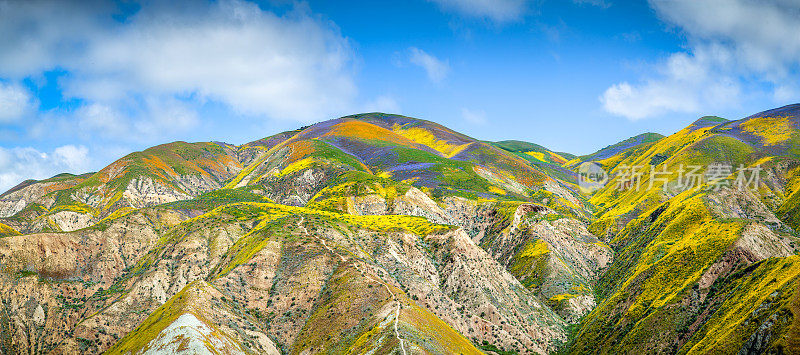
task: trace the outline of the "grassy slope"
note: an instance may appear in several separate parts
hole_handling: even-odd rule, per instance
[[[746,348],[753,334],[759,334],[779,353],[800,353],[800,321],[795,317],[800,311],[800,257],[792,256],[785,258],[773,258],[740,271],[721,284],[718,293],[728,295],[718,309],[678,352],[681,353],[699,354],[716,353],[734,353],[740,351],[744,344]],[[772,324],[772,328],[758,329],[761,324]]]
[[[534,143],[512,140],[505,141],[493,142],[491,144],[501,149],[511,152],[523,153],[532,158],[542,162],[551,164],[562,165],[568,161],[577,158],[573,154],[561,152],[556,152]]]
[[[602,278],[598,288],[605,299],[586,318],[571,350],[577,353],[601,346],[609,351],[622,352],[633,352],[643,349],[647,351],[664,351],[681,336],[680,330],[691,323],[693,315],[688,309],[676,306],[694,289],[701,275],[727,251],[739,236],[746,222],[734,220],[716,220],[706,206],[702,194],[686,192],[672,200],[660,214],[644,214],[631,222],[617,237],[615,242],[624,246],[618,247],[615,262]]]
[[[671,196],[670,190],[675,184],[676,176],[672,176],[665,192],[663,181],[654,179],[652,186],[650,178],[652,166],[657,170],[666,167],[671,171],[680,166],[700,165],[705,169],[706,165],[714,162],[725,163],[735,166],[755,161],[756,151],[746,143],[733,138],[711,132],[711,127],[701,128],[691,126],[648,146],[647,150],[635,155],[630,155],[618,162],[615,169],[609,170],[612,175],[623,174],[624,167],[639,166],[638,172],[642,174],[639,190],[635,188],[620,190],[616,180],[614,180],[593,195],[590,200],[593,204],[601,209],[598,222],[595,222],[595,231],[605,234],[597,227],[606,227],[619,218],[629,218],[653,209]]]
[[[692,292],[696,292],[699,277],[730,248],[749,221],[719,218],[711,214],[704,197],[706,191],[688,191],[675,196],[674,181],[667,183],[665,192],[660,181],[649,188],[649,171],[645,168],[641,191],[618,191],[613,183],[596,193],[590,201],[602,208],[592,229],[597,235],[609,234],[617,252],[616,261],[602,279],[598,288],[605,299],[584,321],[569,351],[577,353],[599,348],[606,352],[675,351],[690,335],[693,339],[680,350],[701,352],[739,349],[753,331],[753,325],[742,324],[744,311],[733,306],[756,307],[778,287],[784,287],[779,283],[766,287],[740,286],[719,299],[726,304],[716,312],[710,307],[711,317],[707,322],[698,319],[697,311],[680,305]],[[776,161],[763,158],[776,154],[770,147],[776,140],[765,136],[755,140],[741,130],[720,130],[728,121],[707,116],[680,132],[647,145],[643,152],[618,158],[614,166],[655,164],[659,167],[723,162],[736,166]],[[791,266],[781,266],[785,271],[771,270],[777,281],[793,278]],[[753,277],[737,281],[736,285],[756,283]],[[692,336],[693,322],[697,322],[704,327]],[[756,120],[747,130],[758,131],[754,126],[770,120]],[[784,216],[791,216],[792,207],[782,207]],[[798,181],[790,176],[788,186],[796,186]],[[794,134],[784,134],[778,141],[784,142]],[[731,328],[748,333],[730,332]],[[772,188],[764,184],[761,191]],[[744,287],[752,287],[744,294]]]
[[[549,175],[556,178],[567,182],[574,183],[577,181],[573,172],[563,167],[567,162],[576,158],[576,156],[568,153],[558,152],[554,152],[542,146],[532,143],[512,140],[510,141],[491,142],[490,144],[527,161],[531,164],[540,168]]]
[[[71,187],[79,183],[95,173],[89,173],[78,175],[67,173],[61,173],[50,178],[42,180],[26,180],[16,186],[1,194],[0,197],[2,197],[26,187],[36,184],[48,184],[48,190],[52,191],[56,191]]]
[[[210,334],[204,334],[204,339],[197,339],[202,341],[209,352],[216,352],[222,350],[215,347],[215,343],[220,345],[223,341],[238,348],[239,351],[243,347],[230,335],[225,333],[218,327],[207,313],[218,311],[220,307],[231,307],[225,304],[225,300],[221,301],[209,295],[217,292],[208,283],[201,281],[195,281],[186,286],[147,317],[137,328],[126,335],[111,348],[107,350],[105,354],[133,354],[148,351],[159,351],[149,348],[151,342],[163,331],[184,314],[190,313],[211,330]],[[188,339],[179,337],[181,341],[188,343]],[[217,309],[210,310],[211,306]]]
[[[274,164],[284,176],[313,167],[324,167],[335,163],[353,170],[331,184],[306,208],[272,204],[249,186],[217,190],[188,201],[172,203],[165,207],[210,211],[195,221],[225,214],[240,219],[257,217],[261,223],[226,252],[225,264],[214,271],[218,277],[246,262],[276,233],[280,233],[285,218],[298,215],[379,231],[407,230],[420,235],[445,230],[418,217],[394,216],[353,216],[339,213],[343,197],[361,194],[365,187],[389,199],[413,185],[435,188],[439,196],[460,195],[474,198],[490,196],[523,200],[537,197],[516,193],[503,177],[533,189],[547,177],[538,170],[526,168],[534,160],[552,165],[562,159],[507,142],[494,147],[470,141],[469,137],[452,133],[427,122],[394,123],[383,127],[375,124],[376,117],[367,117],[310,137],[299,132],[276,144],[252,145],[268,152],[231,182],[231,188],[251,174],[266,174],[269,170],[256,170],[263,164]],[[652,350],[678,350],[662,347],[680,342],[695,315],[675,305],[693,291],[702,272],[728,250],[748,221],[721,219],[712,215],[704,200],[704,193],[687,192],[676,196],[662,190],[660,183],[640,191],[619,192],[611,185],[595,194],[591,201],[602,208],[592,230],[603,231],[619,219],[628,224],[611,241],[618,251],[617,261],[602,280],[600,290],[605,299],[586,319],[571,350],[580,352],[598,347],[623,351]],[[790,155],[796,134],[786,119],[753,119],[739,128],[728,128],[725,120],[706,118],[670,137],[645,136],[638,145],[618,144],[607,149],[625,148],[600,161],[606,166],[662,164],[668,166],[725,162],[735,166],[759,160],[788,142]],[[718,286],[728,291],[722,305],[681,350],[703,351],[733,349],[745,341],[737,332],[750,330],[741,307],[774,298],[775,312],[797,309],[793,289],[797,262],[793,259],[767,262]],[[149,176],[174,185],[171,178],[177,175],[206,175],[218,169],[213,160],[228,157],[219,145],[203,143],[191,144],[179,142],[138,152],[120,160],[123,164],[105,169],[79,184],[84,187],[109,186],[110,202],[136,176]],[[526,245],[511,265],[518,275],[527,275],[533,261],[549,251],[536,244]],[[792,226],[800,199],[795,178],[790,179],[787,200],[778,211]],[[54,210],[90,211],[87,206],[70,199],[68,193],[59,193]],[[433,172],[434,176],[397,174],[397,166],[427,164],[418,171]],[[476,165],[486,166],[499,176],[498,180],[484,179],[475,170]],[[368,149],[387,148],[388,155],[370,158]],[[363,328],[360,336],[374,336],[373,326]],[[791,319],[784,328],[788,334],[797,334]],[[274,156],[281,148],[291,148],[290,156]],[[796,337],[787,337],[785,346],[795,346]],[[433,332],[449,338],[446,328]],[[409,177],[400,183],[387,177]],[[425,313],[408,320],[425,319]],[[646,169],[643,185],[649,184]],[[458,334],[449,340],[458,343]],[[652,329],[659,330],[657,340]],[[348,278],[346,269],[340,277]]]

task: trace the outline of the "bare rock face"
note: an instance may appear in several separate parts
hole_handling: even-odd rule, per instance
[[[427,195],[415,187],[411,187],[404,195],[396,200],[392,210],[392,214],[406,215],[423,217],[435,223],[444,224],[456,224],[452,217],[441,207]]]
[[[143,354],[155,354],[189,352],[195,354],[246,354],[255,351],[264,354],[280,354],[272,340],[260,329],[246,329],[247,325],[252,323],[252,317],[227,300],[223,293],[205,281],[197,281],[188,285],[146,319],[140,327],[149,331],[144,337],[125,337],[110,351],[123,353],[137,351]],[[249,348],[239,344],[249,341]]]
[[[445,211],[451,218],[453,222],[457,222],[460,227],[478,244],[488,233],[497,232],[492,230],[493,226],[497,226],[500,230],[505,227],[499,225],[502,221],[502,217],[491,206],[482,205],[475,201],[460,197],[448,197],[444,199]]]
[[[139,208],[152,206],[164,203],[190,199],[192,197],[188,193],[182,192],[170,187],[163,183],[155,181],[150,178],[142,178],[138,179],[132,179],[123,193],[123,199],[129,203],[134,207]]]
[[[0,218],[23,233],[32,233],[58,231],[72,231],[95,224],[123,208],[143,208],[171,202],[187,200],[207,192],[221,188],[223,183],[237,174],[243,168],[236,157],[236,151],[230,146],[222,144],[173,142],[129,154],[96,173],[80,175],[62,174],[40,181],[28,180],[0,196]]]
[[[701,290],[709,287],[720,277],[726,276],[738,266],[752,264],[773,257],[787,257],[795,254],[797,247],[795,242],[785,236],[780,235],[775,231],[783,231],[790,229],[767,208],[764,203],[749,190],[730,189],[726,188],[709,195],[707,199],[712,212],[722,218],[737,218],[753,220],[753,222],[746,225],[728,252],[705,272],[699,281]]]
[[[585,223],[571,218],[559,218],[547,210],[535,209],[522,205],[516,211],[510,227],[502,231],[496,238],[484,240],[484,245],[498,258],[505,261],[512,272],[534,290],[568,321],[575,322],[594,308],[594,298],[593,285],[613,260],[613,253],[610,247],[598,239],[587,230]]]
[[[149,207],[165,203],[187,200],[199,195],[222,187],[218,180],[207,175],[182,175],[175,178],[173,187],[164,182],[145,177],[134,179],[129,182],[122,196],[127,205],[137,208]]]
[[[756,220],[774,227],[782,227],[783,223],[764,203],[762,199],[756,196],[750,190],[742,190],[734,188],[724,188],[708,196],[709,206],[715,214],[727,218],[739,218]]]
[[[787,257],[795,254],[795,243],[789,239],[777,234],[765,224],[759,223],[754,223],[745,227],[742,233],[742,237],[735,242],[734,248],[740,250],[748,255],[748,259],[752,262],[760,261],[772,257]]]
[[[775,230],[784,230],[783,223],[758,199],[749,191],[743,191],[736,189],[723,189],[708,197],[709,203],[715,213],[726,218],[748,218],[755,221],[745,226],[740,235],[734,242],[729,251],[725,254],[705,271],[698,282],[700,290],[708,290],[719,278],[727,276],[737,268],[743,265],[750,265],[774,257],[787,257],[795,254],[796,246],[795,242],[784,236],[778,235]],[[700,292],[700,303],[705,299],[706,292]]]
[[[475,242],[485,249],[527,287],[532,289],[568,322],[575,322],[594,308],[595,302],[592,287],[613,260],[613,252],[609,246],[599,240],[587,230],[585,222],[559,216],[547,207],[531,204],[522,204],[515,208],[512,214],[506,216],[494,205],[484,205],[458,197],[446,199],[446,211],[455,223],[465,229]]]
[[[11,198],[0,200],[0,217],[9,217],[21,211],[28,204],[28,200],[24,197],[11,197]]]
[[[703,353],[794,352],[797,308],[798,246],[792,217],[800,167],[779,161],[766,171],[764,191],[706,190],[678,195],[656,190],[643,196],[595,195],[590,200],[576,192],[569,172],[523,160],[520,141],[501,149],[429,122],[396,115],[364,114],[333,120],[243,145],[175,142],[130,154],[97,173],[81,176],[61,175],[42,181],[29,181],[0,196],[0,353],[107,353],[411,354],[549,353],[560,352],[680,353],[697,343]],[[700,147],[709,137],[697,136],[672,148]],[[580,330],[568,340],[568,329],[579,323]],[[614,203],[633,201],[629,207],[614,210]]]
[[[283,175],[277,169],[264,175],[258,179],[257,183],[265,192],[266,196],[277,203],[293,206],[304,206],[321,190],[329,184],[337,177],[349,169],[345,167],[337,166],[320,166],[293,172]]]
[[[559,218],[548,222],[547,216],[555,216],[553,211],[544,206],[532,204],[522,204],[514,210],[513,214],[505,223],[493,204],[483,205],[471,200],[457,197],[447,198],[443,208],[419,189],[411,187],[405,194],[389,200],[377,193],[351,197],[347,201],[347,212],[356,215],[397,214],[419,216],[437,223],[456,225],[462,227],[473,242],[487,248],[491,255],[534,291],[568,321],[575,322],[594,308],[594,295],[591,288],[602,272],[613,260],[611,249],[591,234],[586,228],[585,222],[570,218]],[[526,247],[538,243],[545,245],[543,253],[531,256],[526,251]]]
[[[384,197],[378,194],[369,194],[361,196],[350,197],[348,205],[348,213],[359,215],[378,215],[391,214],[423,217],[434,223],[443,224],[455,224],[447,212],[428,196],[416,187],[409,187],[405,194],[396,197],[389,201]]]
[[[49,219],[55,223],[60,231],[69,232],[88,227],[92,224],[91,221],[95,218],[91,214],[68,211],[61,211],[49,216]]]

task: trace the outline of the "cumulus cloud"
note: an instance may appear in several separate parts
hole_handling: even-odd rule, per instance
[[[78,126],[82,132],[92,132],[101,131],[106,135],[114,138],[123,136],[130,132],[130,128],[125,117],[113,108],[99,103],[92,103],[80,107],[74,114],[74,120],[78,121]]]
[[[63,172],[82,173],[90,166],[91,162],[88,149],[83,146],[66,145],[54,149],[50,154],[30,147],[8,149],[0,147],[0,192],[4,192],[26,179],[41,179],[50,177]]]
[[[604,108],[608,112],[635,120],[661,115],[669,112],[694,113],[704,110],[718,108],[733,104],[740,98],[741,85],[737,79],[731,76],[729,66],[732,60],[729,53],[723,48],[715,48],[698,48],[693,55],[682,53],[673,54],[662,66],[657,68],[658,79],[650,79],[638,84],[631,84],[627,82],[616,84],[607,89],[601,97]]]
[[[412,46],[409,50],[409,62],[424,69],[430,81],[437,83],[442,82],[448,74],[450,70],[449,62],[441,60],[429,54],[422,50]]]
[[[34,111],[36,107],[36,101],[27,89],[19,85],[0,82],[0,123],[15,121]]]
[[[716,0],[702,1],[680,0],[650,0],[651,5],[664,20],[679,27],[690,36],[690,41],[693,46],[701,46],[709,44],[724,45],[739,61],[738,65],[745,69],[768,75],[773,79],[778,79],[789,73],[789,69],[796,69],[800,58],[800,2],[793,0],[752,1],[748,0]]]
[[[794,89],[798,80],[800,62],[800,2],[788,0],[778,0],[758,2],[743,0],[712,0],[708,1],[672,0],[651,0],[650,5],[663,20],[683,32],[687,39],[687,51],[671,54],[666,60],[656,65],[655,75],[645,77],[638,83],[622,82],[609,87],[600,99],[606,111],[635,120],[660,115],[671,112],[698,113],[740,102],[745,86],[750,94],[759,94],[783,103],[800,98]]]
[[[60,136],[67,135],[75,139],[80,139],[92,142],[147,143],[157,143],[198,126],[202,123],[197,112],[191,105],[185,102],[171,98],[157,97],[148,97],[138,102],[138,106],[132,109],[120,108],[109,104],[96,102],[85,104],[69,112],[50,111],[40,114],[35,121],[27,127],[28,135],[35,139],[50,139]]]
[[[497,23],[503,23],[516,21],[522,18],[528,9],[529,4],[529,0],[430,0],[440,6],[443,10],[457,13],[467,17],[488,19]]]
[[[0,43],[0,76],[19,78],[34,76],[56,68],[67,70],[71,74],[61,79],[66,96],[117,108],[129,109],[149,100],[163,101],[188,97],[199,104],[209,100],[221,103],[242,114],[301,120],[320,119],[346,109],[353,103],[357,91],[352,76],[353,50],[335,25],[314,15],[302,3],[287,14],[279,16],[252,3],[235,0],[222,0],[196,6],[165,3],[143,3],[139,11],[123,21],[113,20],[114,8],[106,4],[51,2],[9,2],[0,4],[0,32],[5,34]]]

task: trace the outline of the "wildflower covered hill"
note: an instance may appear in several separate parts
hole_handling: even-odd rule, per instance
[[[588,204],[576,191],[573,178],[546,167],[541,167],[515,154],[448,129],[432,122],[402,116],[373,113],[345,117],[320,123],[294,131],[285,132],[239,146],[222,143],[195,143],[173,142],[130,154],[96,173],[78,176],[64,175],[41,181],[28,181],[0,196],[0,218],[7,218],[9,225],[23,232],[69,231],[87,227],[123,208],[140,208],[189,199],[220,188],[260,187],[262,194],[275,202],[298,206],[306,205],[322,188],[345,172],[358,171],[413,185],[440,199],[451,195],[474,199],[490,199],[546,202],[554,206],[569,206],[572,214],[588,217]]]
[[[238,187],[255,184],[264,186],[276,202],[303,205],[331,180],[346,171],[359,171],[409,184],[429,192],[435,197],[459,196],[472,199],[542,200],[546,197],[569,202],[575,206],[575,213],[580,214],[586,207],[574,185],[555,176],[548,175],[547,171],[512,153],[448,129],[432,122],[396,115],[374,113],[350,116],[315,124],[266,150],[260,158],[245,168],[227,187]],[[297,181],[309,182],[295,187]]]
[[[796,232],[795,196],[798,184],[797,138],[800,133],[800,106],[794,105],[761,113],[736,121],[705,117],[677,133],[649,144],[635,154],[624,154],[604,160],[617,160],[609,168],[612,181],[589,199],[599,209],[589,229],[615,249],[615,260],[596,286],[602,300],[583,320],[568,349],[574,353],[590,352],[594,349],[615,353],[665,352],[672,353],[730,353],[797,352],[796,292],[798,240]]]
[[[619,353],[797,352],[797,263],[800,193],[797,104],[732,121],[709,116],[672,135],[642,134],[581,158],[521,141],[483,142],[429,121],[376,112],[342,117],[243,144],[173,142],[128,155],[96,173],[27,181],[0,196],[0,301],[0,348],[4,352],[108,353],[197,352],[252,353]],[[593,192],[581,190],[581,166],[590,161],[609,173],[608,184]]]
[[[504,350],[521,353],[549,353],[566,340],[566,328],[595,306],[593,286],[613,258],[610,248],[587,231],[593,213],[586,197],[578,192],[575,182],[520,155],[429,122],[402,116],[373,113],[344,117],[276,135],[239,146],[222,143],[171,143],[130,154],[96,173],[26,182],[3,195],[0,284],[5,312],[18,316],[0,319],[0,347],[6,351],[31,351],[132,353],[177,350],[272,353],[339,352],[473,353]]]
[[[576,183],[575,172],[564,167],[567,162],[576,158],[574,155],[562,152],[554,152],[537,144],[526,142],[512,140],[489,143],[494,146],[511,153],[526,160],[533,165],[538,167],[550,175],[572,183]]]

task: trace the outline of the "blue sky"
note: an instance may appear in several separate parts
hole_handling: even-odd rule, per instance
[[[222,141],[239,144],[321,120],[364,111],[393,112],[435,121],[477,138],[489,140],[519,139],[538,143],[554,149],[583,155],[645,131],[670,134],[706,114],[735,119],[766,109],[800,101],[800,4],[796,1],[707,0],[703,1],[528,0],[268,1],[223,0],[170,2],[133,1],[115,2],[0,2],[0,191],[29,178],[44,178],[63,171],[80,172],[97,170],[129,152],[170,141]]]

